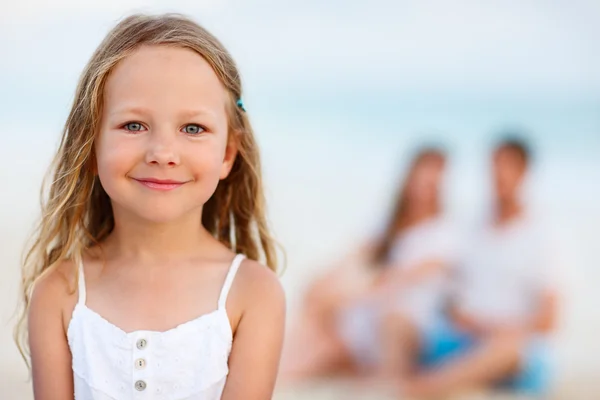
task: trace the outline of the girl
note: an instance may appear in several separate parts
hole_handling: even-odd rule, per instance
[[[444,290],[444,270],[453,261],[455,249],[453,230],[443,216],[440,198],[440,190],[445,164],[445,155],[437,149],[423,149],[415,158],[400,191],[392,216],[379,240],[366,246],[359,252],[348,257],[341,266],[318,280],[309,290],[297,333],[286,350],[282,371],[283,378],[289,381],[343,371],[360,372],[370,375],[389,370],[386,364],[397,361],[380,354],[389,335],[385,334],[387,313],[401,314],[405,323],[406,336],[415,337],[434,321],[442,305]]]
[[[56,168],[37,235],[24,263],[23,276],[25,310],[18,328],[20,348],[25,348],[24,326],[27,319],[35,400],[58,399],[264,399],[272,397],[284,328],[284,295],[274,272],[276,263],[273,243],[267,231],[258,152],[250,124],[241,101],[241,82],[234,61],[216,38],[192,21],[176,15],[150,16],[136,15],[123,20],[107,36],[92,57],[81,78],[56,159]],[[269,269],[254,261],[262,258]]]

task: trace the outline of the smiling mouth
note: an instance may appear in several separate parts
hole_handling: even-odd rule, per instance
[[[145,186],[151,189],[165,191],[173,190],[183,185],[188,182],[182,181],[166,180],[151,178],[132,178],[132,179]]]

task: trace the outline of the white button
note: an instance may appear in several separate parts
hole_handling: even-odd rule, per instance
[[[147,386],[145,382],[143,380],[139,380],[135,382],[135,386],[136,390],[141,391],[145,390]]]
[[[135,360],[135,368],[139,370],[144,369],[146,365],[146,360],[142,358],[138,358],[140,359]]]
[[[147,347],[147,343],[148,344],[146,339],[139,339],[136,344],[137,348],[140,350],[141,350]]]

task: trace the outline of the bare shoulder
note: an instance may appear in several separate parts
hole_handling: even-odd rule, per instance
[[[34,286],[28,315],[28,337],[31,360],[33,388],[35,398],[54,399],[64,399],[73,398],[73,382],[72,361],[67,338],[67,325],[73,308],[67,308],[73,305],[76,291],[74,265],[70,262],[63,262],[47,270],[39,277]]]
[[[277,275],[272,270],[258,262],[253,260],[245,259],[242,263],[237,273],[232,290],[234,294],[237,304],[243,305],[242,310],[245,311],[256,308],[277,310],[285,307],[285,293]]]
[[[35,283],[32,294],[29,312],[29,318],[34,319],[41,315],[50,316],[59,316],[64,317],[66,311],[71,310],[75,306],[77,292],[75,267],[73,261],[63,261],[57,265],[43,272]],[[70,320],[70,312],[68,318]],[[62,319],[67,321],[67,318]]]
[[[244,260],[234,281],[233,293],[235,300],[231,305],[238,305],[237,309],[241,310],[241,316],[233,332],[233,344],[228,364],[230,370],[222,399],[271,399],[275,384],[285,329],[285,298],[283,288],[274,272],[257,262],[249,260]],[[257,360],[260,360],[260,368],[256,368]]]
[[[62,298],[68,297],[69,295],[75,288],[74,284],[76,275],[73,261],[63,261],[57,265],[43,272],[35,283],[32,296],[32,300],[37,299],[44,302],[48,301],[52,302]]]

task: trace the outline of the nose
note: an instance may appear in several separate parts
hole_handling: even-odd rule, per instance
[[[176,134],[167,130],[156,130],[149,135],[148,149],[147,147],[145,160],[147,164],[168,167],[173,167],[180,164],[180,159],[179,152],[177,149],[176,138]]]

